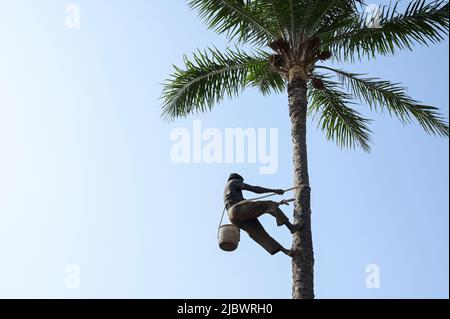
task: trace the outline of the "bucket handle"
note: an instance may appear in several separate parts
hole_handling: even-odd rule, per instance
[[[226,207],[224,207],[220,221],[218,228],[217,237],[219,240],[220,233],[220,229],[222,225],[224,217],[226,211]]]

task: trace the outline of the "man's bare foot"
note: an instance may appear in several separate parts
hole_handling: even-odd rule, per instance
[[[293,257],[293,253],[292,250],[284,248],[282,248],[281,251],[285,254],[290,257]]]
[[[298,222],[300,223],[292,224],[290,223],[285,225],[287,226],[291,233],[292,234],[294,234],[299,231],[303,228],[304,224],[303,222]]]

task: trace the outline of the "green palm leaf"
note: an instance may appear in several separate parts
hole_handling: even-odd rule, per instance
[[[202,51],[198,51],[191,60],[185,57],[185,68],[174,67],[175,71],[169,79],[165,82],[162,97],[164,103],[162,108],[164,118],[169,119],[186,116],[190,114],[209,111],[214,105],[225,97],[231,98],[237,96],[246,86],[255,86],[265,93],[282,90],[285,86],[284,81],[280,76],[269,69],[268,54],[259,51],[254,54],[248,54],[240,50],[233,51],[228,49],[223,53],[216,49],[209,49]]]
[[[387,110],[389,114],[397,117],[404,123],[410,123],[414,117],[424,129],[427,133],[448,137],[449,133],[449,127],[444,118],[438,111],[436,107],[421,104],[407,95],[406,90],[397,83],[393,83],[375,78],[365,78],[361,75],[343,71],[343,70],[320,66],[317,69],[325,69],[335,72],[339,78],[349,91],[362,101],[365,102],[373,109]]]
[[[252,65],[249,68],[246,80],[246,85],[253,87],[258,88],[262,94],[267,95],[274,93],[282,93],[286,91],[287,87],[287,82],[285,78],[280,74],[275,71],[270,64],[268,60],[267,54],[263,53],[261,61]]]
[[[282,36],[282,32],[274,23],[274,19],[272,9],[260,5],[260,1],[240,0],[189,0],[188,2],[191,8],[199,12],[201,18],[205,20],[209,28],[213,29],[219,34],[224,33],[231,39],[236,39],[240,42],[250,42],[261,45],[265,45],[275,39]]]
[[[352,148],[359,147],[366,151],[370,151],[371,132],[367,125],[370,123],[370,120],[364,118],[355,110],[348,105],[352,105],[352,96],[339,90],[339,84],[325,79],[325,88],[320,90],[316,89],[311,85],[309,86],[310,114],[318,118],[319,127],[326,133],[327,139],[335,142],[341,147],[348,147]]]
[[[311,8],[303,23],[305,29],[309,35],[312,35],[324,33],[331,26],[333,26],[337,23],[341,23],[341,21],[349,16],[357,14],[357,5],[361,1],[337,0],[317,0]]]
[[[424,0],[415,0],[409,4],[403,13],[397,13],[398,1],[393,5],[383,7],[380,12],[379,21],[379,28],[375,27],[371,27],[367,25],[367,15],[363,14],[359,16],[350,16],[345,20],[340,21],[337,25],[327,30],[320,34],[324,40],[323,49],[328,49],[332,51],[337,59],[354,61],[354,58],[374,57],[378,54],[385,55],[393,54],[399,49],[412,49],[414,43],[419,43],[425,45],[442,41],[448,33],[449,23],[449,4],[443,1],[433,1],[428,3]]]

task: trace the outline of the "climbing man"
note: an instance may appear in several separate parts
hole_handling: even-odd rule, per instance
[[[292,258],[292,251],[285,248],[274,239],[267,233],[257,218],[263,215],[269,214],[276,218],[278,227],[285,225],[290,231],[293,234],[301,229],[302,223],[294,224],[290,223],[288,218],[279,207],[281,205],[289,205],[288,201],[283,200],[279,203],[272,201],[245,201],[242,191],[250,191],[258,194],[273,193],[280,195],[284,195],[284,191],[280,189],[270,189],[257,186],[252,186],[244,183],[244,178],[238,174],[234,173],[230,175],[224,191],[224,200],[230,221],[235,225],[248,233],[250,237],[260,245],[268,252],[273,255],[281,251]]]

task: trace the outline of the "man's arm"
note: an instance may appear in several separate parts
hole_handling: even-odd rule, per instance
[[[253,192],[258,194],[271,193],[275,193],[279,195],[283,195],[284,193],[284,191],[280,189],[271,189],[258,186],[253,186],[248,184],[242,183],[242,189],[244,190]]]

